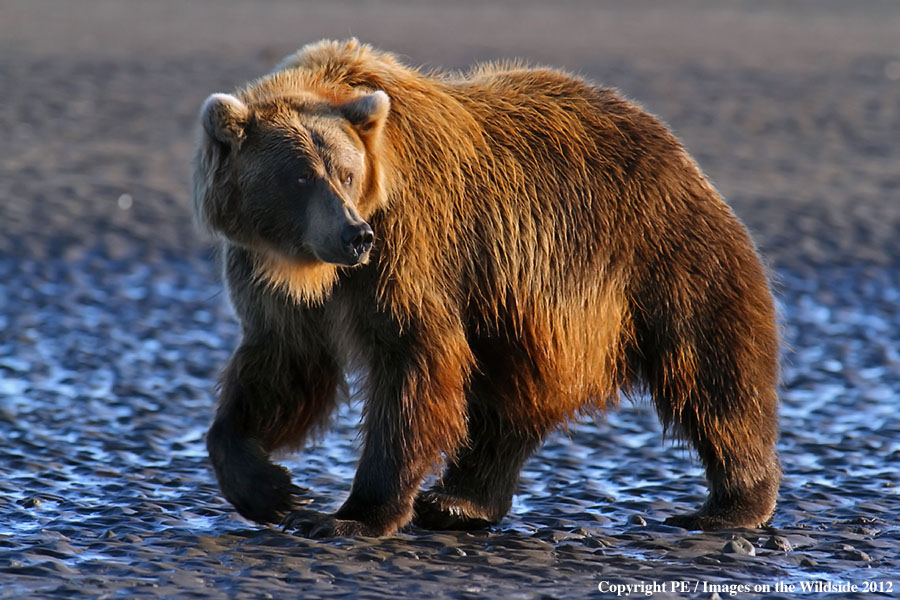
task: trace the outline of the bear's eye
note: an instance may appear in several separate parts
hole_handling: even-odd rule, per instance
[[[297,183],[303,186],[309,183],[309,177],[305,176],[300,176],[302,177],[297,178]]]
[[[343,184],[348,187],[352,184],[353,180],[353,175],[351,174],[346,174],[343,180]]]

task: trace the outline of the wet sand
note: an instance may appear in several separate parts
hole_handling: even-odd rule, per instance
[[[830,597],[869,597],[862,586],[876,584],[900,593],[896,549],[900,543],[900,423],[896,411],[900,377],[900,8],[889,2],[679,3],[677,10],[653,4],[466,2],[456,4],[383,2],[300,4],[286,1],[236,2],[5,0],[0,12],[0,439],[0,597],[380,597],[391,595],[530,598],[610,595],[611,585],[657,584],[653,598],[706,597],[797,597],[802,585],[856,585],[859,591]],[[661,525],[666,516],[693,508],[706,496],[701,471],[686,449],[664,440],[652,409],[642,401],[553,437],[528,464],[511,515],[492,532],[434,533],[411,529],[388,539],[307,540],[245,522],[218,495],[202,441],[212,414],[215,375],[237,340],[237,328],[214,269],[210,247],[190,222],[188,178],[196,111],[209,92],[227,90],[269,69],[278,59],[308,41],[350,35],[402,54],[412,63],[460,68],[476,60],[516,56],[567,68],[622,91],[670,124],[754,234],[775,278],[785,338],[780,451],[786,475],[772,529],[695,533]],[[287,463],[318,509],[335,510],[348,491],[357,455],[358,407],[345,407],[328,436]]]

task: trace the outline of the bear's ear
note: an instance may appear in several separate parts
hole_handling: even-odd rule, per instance
[[[375,133],[381,128],[386,119],[390,109],[390,98],[384,91],[378,90],[369,94],[363,95],[348,101],[338,106],[342,115],[361,132],[366,134]]]
[[[246,105],[233,95],[221,93],[215,93],[208,97],[201,110],[201,122],[208,135],[214,139],[235,148],[239,146],[245,135],[245,129],[250,119],[250,110]]]

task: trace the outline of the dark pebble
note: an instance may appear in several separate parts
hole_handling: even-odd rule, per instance
[[[843,560],[858,561],[870,562],[873,560],[871,556],[865,552],[851,547],[846,547],[834,554],[835,557]]]

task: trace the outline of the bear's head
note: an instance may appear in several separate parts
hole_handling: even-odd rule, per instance
[[[205,227],[234,244],[248,248],[277,262],[281,269],[328,265],[352,266],[368,262],[375,235],[367,220],[385,200],[379,162],[375,156],[391,102],[384,91],[369,91],[338,100],[324,98],[311,92],[293,92],[285,95],[213,94],[204,103],[201,112],[202,133],[194,167],[194,206],[197,219]]]

